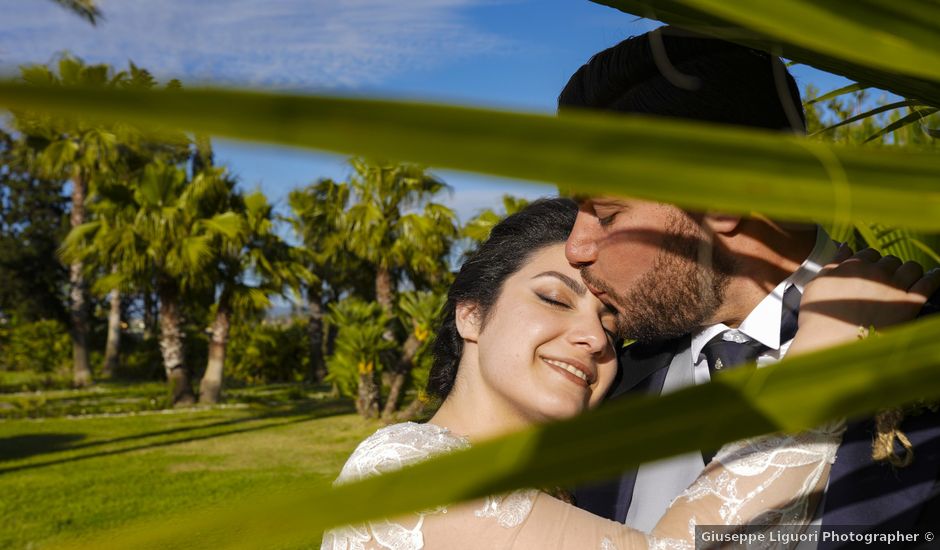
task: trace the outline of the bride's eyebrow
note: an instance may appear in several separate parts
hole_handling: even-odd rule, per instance
[[[543,277],[553,277],[559,279],[568,287],[579,296],[584,296],[588,290],[583,284],[568,276],[556,271],[547,271],[535,275],[532,279]]]

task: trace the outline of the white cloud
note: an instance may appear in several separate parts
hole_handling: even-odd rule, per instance
[[[465,11],[482,0],[159,0],[101,0],[99,4],[106,18],[94,28],[50,1],[0,0],[0,65],[8,71],[23,63],[47,63],[59,51],[68,50],[90,62],[105,62],[123,68],[129,59],[164,79],[171,76],[193,81],[232,82],[294,88],[336,88],[376,84],[402,71],[430,67],[473,55],[500,52],[510,41],[474,27]]]

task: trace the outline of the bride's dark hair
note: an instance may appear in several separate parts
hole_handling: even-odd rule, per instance
[[[493,228],[488,239],[464,262],[450,288],[433,345],[434,362],[429,375],[427,393],[443,399],[452,391],[463,350],[463,341],[456,327],[455,312],[458,303],[471,303],[477,306],[484,324],[500,294],[504,281],[522,267],[533,253],[548,245],[565,242],[574,224],[577,214],[577,205],[573,200],[565,198],[538,199],[520,211],[505,218]]]

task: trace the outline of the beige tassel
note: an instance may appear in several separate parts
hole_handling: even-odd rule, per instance
[[[904,413],[901,409],[896,408],[881,411],[875,416],[876,432],[872,447],[872,459],[878,462],[888,462],[898,468],[904,468],[912,463],[914,456],[913,446],[908,438],[900,429],[900,425],[904,418]],[[895,440],[901,444],[905,451],[902,457],[895,452]]]

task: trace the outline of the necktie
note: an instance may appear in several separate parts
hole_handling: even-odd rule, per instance
[[[755,361],[760,354],[770,349],[733,328],[720,333],[714,337],[703,347],[702,352],[706,358],[710,374],[714,376],[719,370],[731,368]],[[780,340],[781,344],[792,339],[796,333],[798,325],[799,305],[801,294],[796,286],[791,285],[784,294],[780,328]]]
[[[734,329],[730,329],[720,333],[714,337],[703,347],[702,352],[706,358],[712,379],[720,370],[732,368],[755,361],[759,355],[770,348]],[[799,305],[801,297],[801,293],[796,286],[791,285],[784,294],[780,328],[780,344],[791,340],[795,336],[798,326]],[[714,452],[703,451],[703,459],[706,466],[714,456]]]

